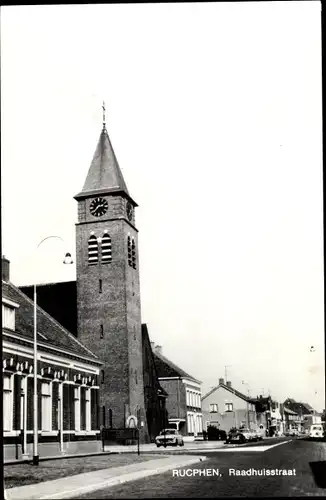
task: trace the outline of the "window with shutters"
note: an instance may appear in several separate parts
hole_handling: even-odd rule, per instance
[[[101,261],[103,264],[108,263],[112,261],[111,239],[107,233],[106,232],[102,237],[101,244],[102,254]]]
[[[41,396],[42,400],[41,411],[41,431],[52,431],[52,390],[51,392],[52,387],[50,382],[42,382],[41,387]]]
[[[98,242],[96,237],[94,236],[96,235],[91,235],[88,241],[88,261],[89,265],[96,264],[98,263],[98,252],[99,254],[98,247]]]
[[[3,431],[11,431],[13,426],[13,388],[12,390],[13,377],[8,375],[4,374],[3,379]]]

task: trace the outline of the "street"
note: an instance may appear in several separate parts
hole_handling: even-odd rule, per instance
[[[205,462],[201,462],[184,471],[180,469],[179,473],[172,471],[131,482],[123,485],[97,491],[77,498],[83,499],[126,498],[174,498],[197,497],[201,498],[214,497],[235,497],[310,496],[326,496],[326,487],[321,488],[317,486],[309,464],[313,462],[324,461],[324,470],[321,474],[326,475],[326,442],[313,442],[302,439],[287,440],[268,442],[268,450],[265,442],[254,445],[210,451]],[[244,473],[251,469],[260,470],[264,474],[268,471],[276,471],[274,475],[232,475]],[[209,474],[208,469],[215,471],[215,475],[199,475],[200,470]],[[194,454],[196,452],[184,449],[183,453]],[[283,471],[291,471],[286,475],[281,475]],[[196,469],[196,475],[192,475]]]

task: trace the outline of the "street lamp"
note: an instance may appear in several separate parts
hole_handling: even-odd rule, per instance
[[[34,405],[33,409],[34,413],[34,429],[33,452],[33,465],[39,465],[38,444],[38,405],[37,370],[37,286],[38,285],[34,284]],[[53,235],[55,236],[49,236],[40,241],[36,248],[36,252],[40,246],[47,240],[52,239],[58,239],[64,242],[64,240],[59,236]],[[73,262],[72,258],[70,253],[66,253],[63,262],[65,264],[72,264]]]

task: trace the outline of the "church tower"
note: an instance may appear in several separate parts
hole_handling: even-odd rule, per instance
[[[138,248],[138,231],[135,224],[135,208],[137,204],[130,196],[111,143],[103,117],[103,128],[82,191],[74,197],[78,203],[78,221],[76,225],[77,299],[78,309],[78,339],[93,352],[97,354],[104,364],[100,384],[100,403],[102,410],[100,421],[101,425],[119,428],[135,424],[136,417],[141,428],[141,440],[147,442],[148,434],[144,402],[140,292]]]

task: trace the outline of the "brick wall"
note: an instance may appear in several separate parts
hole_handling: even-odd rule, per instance
[[[177,380],[173,379],[169,380],[164,380],[160,379],[160,384],[164,390],[168,393],[168,397],[166,401],[166,409],[168,413],[169,418],[179,418],[186,419],[186,390],[184,385],[181,380]]]
[[[78,319],[78,337],[81,342],[95,353],[104,363],[104,379],[101,384],[100,397],[100,407],[105,406],[106,415],[111,408],[113,427],[124,427],[126,408],[128,413],[136,415],[138,406],[144,425],[143,431],[146,436],[147,430],[144,397],[140,301],[138,246],[137,233],[125,220],[103,220],[109,216],[114,217],[118,214],[122,215],[126,201],[120,196],[108,196],[109,209],[107,214],[98,220],[90,217],[88,208],[89,200],[80,202],[80,221],[85,223],[76,225],[77,289]],[[103,236],[105,229],[111,237],[112,251],[112,263],[88,265],[88,241],[92,230],[97,238]],[[127,236],[129,232],[136,240],[136,270],[128,265],[127,246]],[[100,293],[99,280],[102,280],[102,289]],[[103,325],[103,338],[101,338],[101,325]]]

